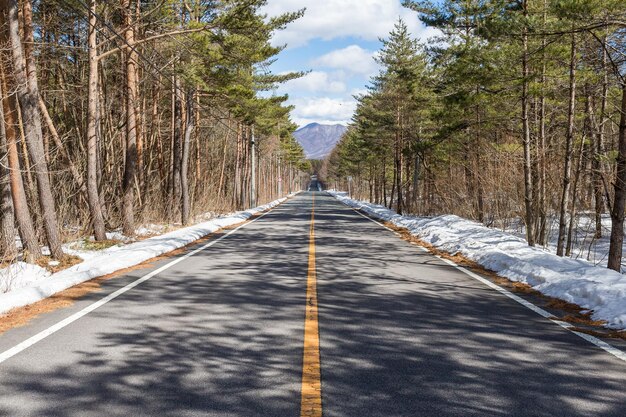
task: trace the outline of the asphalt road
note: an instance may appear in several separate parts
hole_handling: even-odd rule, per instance
[[[315,247],[322,405],[324,417],[463,416],[626,416],[626,363],[536,314],[396,236],[323,193],[302,193],[254,222],[144,282],[0,364],[0,416],[81,416],[193,416],[300,417],[305,309],[312,301],[306,296],[309,267],[311,210],[315,199]],[[1,353],[170,261],[166,260],[105,283],[101,292],[89,294],[70,307],[42,315],[25,326],[0,335]]]

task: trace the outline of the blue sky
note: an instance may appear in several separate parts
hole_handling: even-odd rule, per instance
[[[271,68],[274,73],[293,71],[312,71],[301,79],[291,81],[279,87],[276,94],[289,94],[289,104],[296,106],[291,117],[300,127],[312,122],[333,124],[337,123],[348,124],[356,104],[353,95],[363,92],[370,78],[379,71],[373,57],[381,45],[378,39],[386,37],[399,17],[404,20],[415,37],[423,39],[434,34],[433,30],[422,25],[414,12],[402,7],[399,0],[269,0],[264,12],[271,16],[303,8],[307,9],[303,17],[275,35],[273,43],[277,45],[288,44]]]

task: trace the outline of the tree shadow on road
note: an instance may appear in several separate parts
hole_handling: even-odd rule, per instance
[[[263,227],[249,227],[152,279],[144,283],[34,346],[36,357],[28,355],[28,350],[4,363],[0,378],[0,415],[15,416],[31,415],[51,417],[69,416],[280,416],[299,415],[304,312],[308,249],[309,213],[303,209],[295,218],[289,214],[289,224],[279,212],[265,218]],[[24,360],[37,360],[37,365],[27,364]],[[50,352],[61,345],[66,351]]]
[[[316,202],[317,253],[324,417],[465,416],[623,416],[626,405],[626,374],[623,364],[594,347],[407,244],[350,211],[325,208],[323,198]],[[298,417],[299,410],[310,208],[303,202],[296,215],[285,210],[266,217],[260,227],[249,227],[128,292],[3,364],[0,377],[0,416],[86,417],[97,416],[203,416]]]
[[[341,216],[331,211],[317,210],[317,253],[324,417],[457,416],[623,416],[626,409],[626,366],[605,352],[537,315],[388,232],[364,218],[358,218],[347,211]]]

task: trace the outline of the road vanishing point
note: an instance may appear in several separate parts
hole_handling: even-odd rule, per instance
[[[626,416],[626,362],[572,333],[407,241],[322,192],[304,192],[239,228],[221,232],[179,254],[102,283],[101,291],[89,293],[70,306],[40,315],[27,324],[0,334],[0,416],[14,417],[173,416],[281,417],[508,416]]]

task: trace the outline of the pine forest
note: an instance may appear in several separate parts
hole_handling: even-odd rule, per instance
[[[406,0],[404,5],[418,12],[421,20],[440,34],[424,43],[412,39],[403,20],[398,22],[376,57],[382,71],[370,81],[367,92],[358,96],[358,106],[349,130],[322,169],[335,188],[352,189],[356,197],[382,204],[399,212],[426,215],[451,213],[503,229],[519,218],[529,246],[547,245],[550,238],[556,242],[556,254],[570,256],[580,215],[591,218],[586,231],[592,240],[610,235],[608,267],[620,271],[626,194],[626,8],[621,0],[449,0],[436,3]],[[603,230],[602,217],[610,217],[610,230]]]

